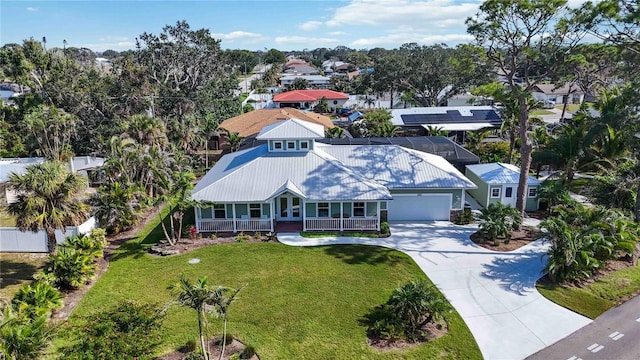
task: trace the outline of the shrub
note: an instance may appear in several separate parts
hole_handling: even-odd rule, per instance
[[[150,359],[154,349],[161,341],[161,324],[165,316],[162,307],[154,304],[141,304],[130,301],[124,301],[111,308],[97,312],[82,318],[79,324],[73,326],[70,334],[73,338],[75,344],[62,350],[63,355],[60,359]]]
[[[390,234],[390,227],[388,222],[384,221],[380,223],[380,232],[383,234]]]
[[[23,285],[15,294],[11,302],[11,306],[16,312],[24,314],[32,320],[41,316],[49,317],[51,311],[63,307],[62,296],[58,290],[49,283],[42,281],[37,281],[32,284]]]
[[[51,254],[45,264],[44,278],[52,281],[55,286],[60,289],[69,289],[76,288],[83,285],[95,275],[97,268],[93,262],[94,258],[88,255],[83,251],[68,247],[61,247],[55,254]]]
[[[235,239],[237,243],[242,243],[250,239],[250,236],[245,234],[243,233],[245,232],[240,232],[236,237],[236,239]]]
[[[256,354],[255,349],[253,346],[249,345],[247,345],[242,351],[239,355],[239,358],[242,359],[249,359],[255,355]]]
[[[455,219],[454,218],[454,223],[458,225],[465,225],[473,223],[474,219],[472,212],[470,207],[465,207],[463,211],[457,213]]]
[[[80,234],[67,238],[60,248],[71,248],[83,252],[92,258],[92,261],[103,256],[103,249],[107,247],[106,232],[104,229],[97,228],[92,230],[89,234]]]
[[[55,335],[57,328],[48,324],[48,316],[41,315],[34,318],[30,318],[12,310],[12,307],[6,306],[0,314],[0,358],[16,360],[21,360],[38,359],[44,352]]]
[[[518,210],[510,206],[506,206],[499,202],[496,202],[481,210],[481,214],[479,218],[480,222],[479,227],[486,237],[493,241],[500,237],[508,239],[511,231],[519,228],[522,223],[522,216]]]

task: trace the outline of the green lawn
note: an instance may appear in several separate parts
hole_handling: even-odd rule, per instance
[[[0,227],[14,227],[15,225],[15,217],[7,213],[4,209],[0,208]]]
[[[555,113],[553,112],[548,110],[540,109],[535,109],[528,114],[532,116],[548,115],[552,115]]]
[[[0,253],[0,298],[11,299],[20,286],[33,280],[33,276],[35,272],[41,269],[47,258],[47,254],[36,253],[32,254],[28,253]]]
[[[560,305],[593,319],[608,310],[627,300],[640,292],[640,267],[629,267],[609,274],[595,282],[581,288],[570,286],[563,287],[541,282],[537,286],[538,290],[546,297]]]
[[[234,287],[248,284],[230,310],[229,332],[254,348],[262,359],[440,359],[481,359],[481,354],[470,332],[458,314],[453,312],[447,316],[451,333],[435,341],[412,348],[387,352],[374,350],[368,346],[364,327],[359,322],[373,307],[385,302],[393,289],[411,280],[424,275],[409,257],[399,252],[379,247],[351,245],[308,248],[296,248],[277,243],[236,243],[203,248],[180,256],[161,258],[152,257],[141,249],[156,241],[161,230],[157,227],[145,237],[157,222],[147,227],[140,237],[129,242],[114,257],[109,269],[85,296],[74,313],[74,317],[101,310],[123,299],[136,299],[140,301],[166,303],[171,300],[166,288],[183,273],[192,280],[207,274],[210,283]],[[165,322],[165,335],[159,353],[169,352],[198,337],[194,311],[172,306]],[[193,265],[187,264],[190,258],[199,258],[201,263]],[[211,327],[218,333],[220,322],[214,322]],[[61,346],[65,340],[60,337],[54,345]]]
[[[576,111],[580,109],[580,104],[568,104],[566,108],[567,113],[568,112],[572,112]],[[555,106],[557,110],[562,110],[564,105],[563,104],[559,104]]]

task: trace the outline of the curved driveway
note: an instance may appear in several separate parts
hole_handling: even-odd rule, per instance
[[[476,225],[458,226],[444,221],[423,223],[407,222],[390,223],[392,235],[388,238],[353,238],[347,237],[303,238],[299,234],[289,233],[278,234],[279,242],[294,246],[311,246],[341,244],[361,244],[383,246],[401,251],[409,255],[449,300],[462,317],[473,334],[485,359],[522,359],[552,344],[591,322],[591,320],[557,305],[543,297],[535,288],[535,281],[541,276],[547,247],[538,241],[512,252],[494,252],[475,245],[469,239],[470,234],[477,230]]]

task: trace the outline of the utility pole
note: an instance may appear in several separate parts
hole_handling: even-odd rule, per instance
[[[248,94],[249,90],[247,84],[247,73],[246,62],[244,62],[244,72],[245,80],[244,78],[245,82],[245,92],[247,92]]]

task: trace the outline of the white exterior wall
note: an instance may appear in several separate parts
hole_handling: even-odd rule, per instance
[[[15,227],[0,227],[0,252],[20,252],[43,253],[47,253],[47,233],[43,230],[36,232],[27,231],[23,232]],[[86,234],[96,227],[96,221],[93,216],[84,223],[76,227],[66,227],[66,232],[64,233],[60,230],[56,230],[56,239],[58,244],[64,243],[66,238],[79,234]]]

